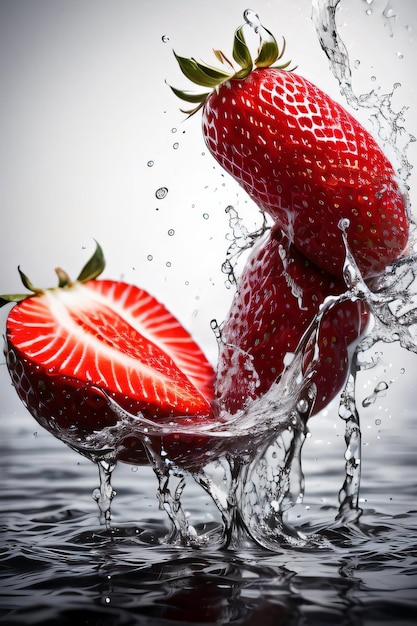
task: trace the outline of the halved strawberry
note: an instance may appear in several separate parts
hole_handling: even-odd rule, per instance
[[[221,166],[235,178],[258,205],[272,216],[301,252],[318,266],[333,274],[341,276],[345,255],[344,245],[338,224],[342,218],[350,220],[347,236],[349,246],[360,270],[365,278],[381,273],[387,266],[401,256],[408,242],[410,221],[405,197],[400,188],[394,168],[368,131],[339,104],[306,79],[287,69],[289,62],[277,67],[271,67],[281,56],[275,38],[261,24],[255,13],[246,10],[245,19],[260,37],[259,56],[253,61],[241,27],[235,33],[233,56],[240,68],[236,71],[222,52],[215,51],[217,59],[224,63],[221,70],[193,60],[176,56],[183,74],[197,84],[215,90],[198,95],[174,89],[175,93],[184,100],[199,105],[190,114],[203,107],[202,123],[204,139],[211,153]]]
[[[278,229],[274,228],[255,245],[243,270],[231,308],[222,328],[222,338],[215,389],[218,401],[224,410],[234,413],[269,390],[272,384],[280,378],[285,366],[290,360],[306,330],[317,314],[326,297],[330,295],[339,295],[347,291],[343,281],[320,269],[300,253]],[[311,380],[317,387],[317,395],[312,415],[326,406],[341,389],[347,377],[349,365],[348,346],[363,334],[369,315],[365,302],[348,300],[329,309],[323,317],[317,339],[317,355],[313,344],[307,345],[303,361],[303,374],[314,360],[315,374]]]
[[[105,427],[115,425],[119,419],[108,404],[108,395],[129,413],[157,419],[170,418],[176,416],[207,416],[211,414],[214,372],[204,355],[188,333],[164,306],[142,289],[119,281],[96,279],[105,266],[101,249],[98,245],[95,254],[85,267],[76,281],[72,282],[62,270],[57,270],[60,286],[50,289],[35,289],[21,272],[24,285],[33,291],[33,295],[21,294],[1,297],[3,301],[19,301],[9,312],[6,327],[6,360],[13,384],[21,400],[41,425],[69,443],[86,443],[85,438]]]

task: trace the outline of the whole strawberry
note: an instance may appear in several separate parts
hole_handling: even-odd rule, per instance
[[[320,269],[300,253],[278,229],[275,228],[256,244],[243,270],[230,310],[222,328],[222,336],[215,387],[217,399],[223,409],[233,414],[254,399],[266,393],[274,382],[279,379],[287,363],[296,350],[304,333],[317,314],[326,297],[330,295],[339,295],[346,291],[343,281]],[[302,375],[314,361],[315,373],[311,381],[317,386],[317,395],[312,414],[316,413],[326,406],[342,388],[349,370],[348,346],[356,341],[364,331],[369,317],[366,304],[362,301],[346,300],[329,309],[323,316],[317,338],[317,355],[314,344],[309,343],[304,353]]]
[[[338,224],[343,217],[351,222],[347,232],[348,243],[360,270],[365,278],[381,273],[385,267],[402,255],[408,241],[409,219],[405,198],[401,190],[393,167],[369,132],[339,104],[306,79],[287,69],[289,63],[276,67],[270,67],[280,56],[275,39],[260,23],[255,13],[246,10],[245,19],[261,37],[258,57],[253,61],[241,27],[235,33],[233,56],[242,69],[235,71],[223,53],[215,51],[217,57],[228,68],[219,70],[190,58],[176,57],[184,74],[198,85],[214,88],[211,92],[197,95],[173,89],[179,97],[198,105],[191,113],[202,107],[202,123],[204,139],[212,155],[242,186],[259,207],[269,213],[302,253],[318,266],[335,275],[341,275],[345,254],[345,250]]]

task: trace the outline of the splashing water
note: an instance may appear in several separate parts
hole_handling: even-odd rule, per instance
[[[109,526],[111,517],[111,502],[116,494],[111,485],[111,476],[115,467],[114,463],[101,459],[97,464],[99,470],[100,484],[99,488],[95,489],[93,492],[93,497],[97,502],[100,512],[100,522]]]
[[[320,44],[330,63],[330,69],[337,80],[342,94],[350,106],[357,110],[363,108],[369,111],[369,120],[373,125],[375,134],[389,152],[394,156],[399,177],[403,184],[403,191],[409,204],[409,189],[406,182],[411,172],[412,166],[407,157],[407,151],[410,144],[416,141],[415,137],[407,131],[403,124],[406,107],[402,107],[399,111],[395,111],[392,103],[394,92],[401,86],[398,82],[393,84],[392,91],[386,94],[380,94],[375,90],[357,96],[354,92],[352,86],[352,75],[348,51],[338,32],[336,22],[336,11],[341,0],[312,0],[312,17]]]
[[[230,233],[226,235],[226,240],[231,241],[226,253],[226,258],[222,265],[222,272],[227,276],[226,287],[229,288],[237,284],[235,269],[237,261],[242,253],[252,248],[257,239],[267,230],[267,217],[263,214],[263,222],[260,228],[254,232],[249,232],[236,210],[233,206],[230,205],[224,209],[229,218],[229,225]]]
[[[292,360],[286,367],[280,378],[265,395],[256,399],[244,409],[233,415],[222,415],[215,421],[197,423],[185,417],[168,423],[146,419],[141,415],[129,414],[110,397],[106,400],[119,419],[117,425],[100,431],[89,437],[88,442],[79,442],[79,451],[100,463],[102,484],[98,501],[104,520],[109,521],[111,496],[110,479],[111,468],[120,457],[126,462],[136,463],[138,450],[145,451],[158,479],[158,496],[161,506],[172,520],[172,531],[167,540],[189,545],[202,545],[208,537],[198,537],[194,528],[190,526],[181,505],[181,498],[185,475],[191,475],[213,500],[220,512],[223,524],[220,535],[215,540],[221,545],[235,545],[242,530],[247,533],[260,545],[273,549],[282,542],[297,545],[322,541],[316,537],[308,537],[285,522],[286,512],[303,498],[303,476],[301,466],[301,453],[306,434],[306,424],[314,405],[316,390],[311,380],[317,367],[318,350],[303,375],[302,370],[306,345],[317,345],[317,338],[323,316],[343,299],[364,298],[372,302],[377,314],[379,306],[384,306],[384,297],[371,294],[363,281],[351,256],[347,250],[345,274],[350,280],[346,293],[339,296],[328,296],[303,336]],[[344,500],[351,503],[350,509],[355,511],[358,479],[353,478],[346,490]],[[358,452],[349,456],[349,468],[355,470]],[[348,444],[353,448],[353,434]],[[353,420],[349,415],[346,419],[349,423]],[[350,424],[351,433],[357,432]],[[130,450],[130,456],[125,454],[126,449]]]

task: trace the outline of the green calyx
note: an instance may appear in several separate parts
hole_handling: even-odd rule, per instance
[[[256,13],[248,9],[244,13],[245,24],[241,26],[235,31],[233,47],[233,59],[240,68],[236,70],[232,62],[219,50],[214,50],[215,57],[222,65],[222,70],[194,59],[182,57],[173,52],[181,70],[188,79],[199,86],[214,89],[227,81],[235,79],[240,80],[245,79],[254,69],[273,67],[284,70],[288,68],[291,61],[281,64],[276,64],[283,56],[285,49],[285,38],[281,51],[273,34],[263,27]],[[190,110],[181,110],[190,116],[200,109],[211,92],[206,92],[197,94],[192,92],[180,90],[171,86],[172,91],[181,99],[197,106]],[[245,38],[244,29],[249,26],[260,38],[257,56],[253,59]]]
[[[85,283],[98,277],[103,271],[105,267],[105,258],[101,247],[96,241],[96,248],[94,253],[84,266],[76,280],[72,281],[67,273],[59,267],[55,269],[58,279],[58,288],[62,289],[72,287],[75,282]],[[21,293],[14,294],[0,295],[0,307],[12,302],[20,302],[30,297],[44,294],[48,289],[36,288],[18,266],[18,271],[22,282],[25,288],[32,293],[19,294]]]

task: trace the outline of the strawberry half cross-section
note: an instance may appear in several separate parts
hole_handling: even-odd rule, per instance
[[[36,289],[21,271],[23,284],[33,293],[1,296],[2,304],[17,302],[9,312],[6,325],[5,355],[12,382],[19,396],[31,414],[42,426],[71,445],[81,448],[92,434],[117,424],[118,417],[109,405],[109,397],[130,414],[157,420],[186,416],[201,420],[211,414],[214,372],[201,350],[175,317],[156,299],[140,288],[115,280],[96,280],[104,267],[104,257],[98,244],[95,253],[75,281],[71,281],[65,272],[58,268],[59,285],[50,289]]]

